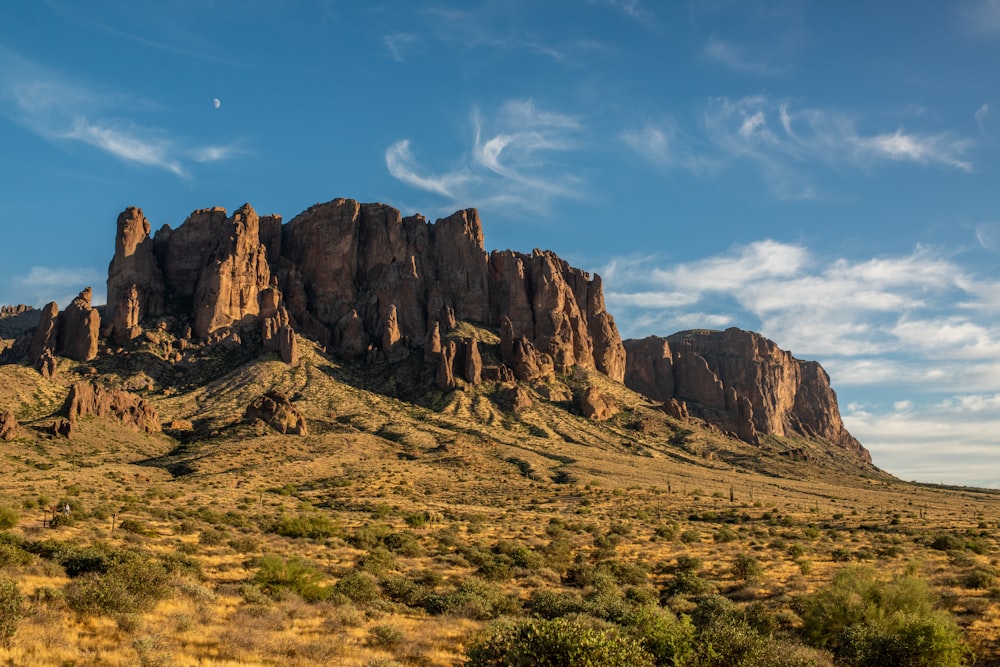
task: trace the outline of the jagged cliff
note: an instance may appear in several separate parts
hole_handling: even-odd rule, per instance
[[[612,317],[605,310],[600,278],[571,267],[551,252],[535,251],[530,255],[507,251],[486,254],[478,211],[467,209],[431,224],[421,216],[404,217],[393,207],[338,199],[311,207],[284,225],[278,216],[260,216],[247,204],[228,217],[221,207],[196,211],[176,230],[165,225],[150,239],[150,226],[139,208],[129,208],[119,216],[115,255],[109,268],[108,305],[104,335],[122,343],[141,334],[140,322],[167,313],[189,320],[193,338],[203,339],[256,328],[280,350],[293,343],[292,328],[316,339],[341,357],[398,360],[419,347],[434,355],[449,354],[446,342],[435,347],[431,338],[447,334],[462,319],[498,328],[509,321],[512,335],[521,345],[504,362],[516,377],[528,357],[561,372],[575,365],[600,371],[619,381],[624,378],[625,352]],[[456,350],[449,363],[461,363],[460,376],[474,374],[476,352],[472,341],[458,341],[465,351],[460,360]]]
[[[826,441],[869,463],[871,454],[844,428],[836,398],[826,373],[817,362],[798,360],[771,341],[756,333],[731,328],[724,331],[690,331],[674,334],[668,338],[652,337],[624,342],[627,352],[625,382],[631,389],[665,403],[665,407],[676,416],[691,415],[702,419],[748,442],[756,443],[759,435],[798,436]]]
[[[735,329],[719,332],[697,331],[623,342],[605,305],[601,279],[570,266],[551,251],[485,251],[482,225],[476,209],[465,209],[432,223],[419,215],[405,217],[393,206],[337,199],[311,207],[284,224],[279,215],[259,216],[248,203],[230,215],[221,207],[196,210],[176,229],[164,224],[154,235],[141,209],[129,207],[118,216],[114,256],[108,269],[108,302],[102,317],[91,305],[89,287],[61,313],[53,302],[36,314],[23,307],[3,309],[3,318],[38,316],[38,327],[6,352],[7,358],[18,352],[50,379],[57,372],[56,354],[86,362],[96,357],[101,338],[114,347],[128,346],[133,339],[160,340],[155,331],[171,329],[178,347],[167,350],[165,358],[177,362],[186,346],[199,344],[252,345],[278,353],[287,364],[299,362],[296,332],[317,341],[340,359],[399,363],[414,354],[423,359],[416,395],[434,385],[447,392],[463,381],[473,385],[486,381],[539,383],[575,367],[596,370],[657,401],[676,418],[695,417],[746,442],[758,443],[760,435],[796,435],[828,442],[869,463],[869,454],[844,428],[827,375],[817,363],[800,361],[759,335]],[[596,395],[581,398],[581,409],[594,419],[606,419],[617,410]],[[462,321],[500,333],[487,347]]]

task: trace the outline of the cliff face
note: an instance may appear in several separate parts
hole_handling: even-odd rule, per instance
[[[312,207],[283,225],[277,216],[260,216],[247,204],[229,217],[222,208],[196,210],[177,230],[164,225],[150,240],[150,226],[139,209],[129,208],[119,216],[115,255],[108,270],[109,307],[103,333],[121,343],[140,335],[140,321],[166,313],[190,320],[194,338],[207,338],[231,328],[257,328],[285,356],[293,328],[319,341],[341,357],[400,359],[437,336],[442,337],[463,319],[498,328],[508,320],[522,354],[503,359],[509,370],[523,364],[525,354],[561,371],[576,365],[597,370],[620,382],[625,374],[625,351],[612,317],[605,311],[601,280],[574,268],[549,251],[485,253],[482,227],[477,210],[465,209],[431,224],[421,216],[404,217],[391,206],[338,199]],[[458,375],[477,376],[464,367],[476,362],[456,357],[464,365]],[[466,355],[474,355],[472,344],[465,341]]]
[[[656,400],[684,404],[689,415],[701,418],[749,442],[756,442],[760,434],[783,436],[797,435],[825,440],[870,463],[870,454],[844,427],[828,376],[818,363],[799,360],[759,334],[733,328],[723,331],[695,331],[678,333],[665,339],[657,337],[624,341],[628,353],[624,384]]]

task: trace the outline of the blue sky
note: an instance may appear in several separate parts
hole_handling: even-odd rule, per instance
[[[0,192],[4,218],[0,260],[0,303],[64,304],[87,284],[101,301],[118,211],[131,204],[142,207],[154,226],[180,224],[194,208],[251,204],[260,212],[293,216],[313,203],[340,196],[387,203],[434,218],[471,205],[483,214],[488,248],[547,248],[604,277],[609,307],[626,337],[733,326],[760,331],[801,358],[818,359],[831,375],[849,429],[872,451],[876,464],[904,479],[1000,486],[1000,67],[1000,0],[910,3],[596,0],[417,2],[253,0],[163,0],[159,2],[47,0],[9,3],[0,15]]]

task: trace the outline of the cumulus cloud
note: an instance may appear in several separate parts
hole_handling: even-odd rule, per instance
[[[859,260],[819,258],[804,245],[765,240],[735,247],[720,255],[663,267],[655,258],[621,259],[610,262],[604,271],[609,306],[622,313],[622,325],[629,335],[671,332],[639,330],[637,322],[649,322],[650,311],[657,311],[656,321],[666,326],[675,318],[687,326],[690,312],[729,313],[731,319],[745,322],[800,354],[858,361],[860,357],[887,354],[903,348],[939,360],[991,360],[1000,357],[1000,326],[995,325],[986,296],[994,293],[994,284],[963,271],[953,260],[930,248],[919,246],[908,254]],[[876,366],[851,368],[853,376],[877,382],[902,372],[899,368],[881,369]]]
[[[765,96],[751,96],[737,99],[723,97],[710,100],[701,112],[697,131],[682,132],[674,120],[653,122],[623,132],[621,138],[626,145],[646,159],[664,166],[704,173],[706,164],[719,169],[741,163],[754,165],[774,195],[784,199],[808,199],[818,195],[813,182],[819,171],[844,168],[865,170],[889,163],[905,163],[934,168],[973,171],[973,164],[966,156],[973,145],[972,141],[949,132],[928,133],[896,127],[888,131],[866,133],[858,128],[858,121],[849,115],[822,109],[795,109],[789,102],[773,100]]]
[[[433,173],[413,158],[410,139],[402,139],[389,146],[385,152],[386,166],[392,176],[412,187],[447,198],[450,204],[475,202],[481,206],[485,203],[502,203],[530,210],[543,210],[554,198],[580,197],[580,181],[558,157],[576,147],[577,137],[583,129],[578,119],[572,116],[539,108],[530,100],[511,100],[502,105],[496,113],[488,116],[475,108],[471,114],[472,136],[466,153],[453,162],[456,166],[439,173]]]
[[[123,109],[144,110],[152,106],[142,100],[136,100],[120,93],[92,88],[41,67],[7,50],[0,49],[0,113],[40,136],[54,142],[79,142],[98,149],[125,162],[165,170],[183,178],[189,177],[185,162],[208,162],[225,159],[238,152],[235,146],[206,146],[188,145],[171,136],[163,129],[148,127],[132,121],[123,113]]]

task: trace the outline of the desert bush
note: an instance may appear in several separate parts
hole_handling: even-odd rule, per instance
[[[139,535],[148,536],[157,534],[145,522],[139,519],[129,518],[121,521],[119,525],[119,529],[125,532]]]
[[[170,592],[170,576],[164,565],[146,554],[132,551],[109,553],[105,572],[89,571],[77,577],[66,587],[65,596],[69,607],[80,614],[101,614],[122,618],[150,610],[161,599],[165,598]]]
[[[227,534],[225,531],[215,528],[207,528],[202,530],[199,536],[199,544],[205,546],[219,546],[225,541]]]
[[[887,581],[879,579],[875,571],[865,568],[848,568],[836,574],[831,584],[802,599],[799,606],[803,624],[803,635],[810,644],[832,650],[838,657],[860,667],[891,664],[948,667],[962,665],[967,654],[954,619],[944,611],[935,610],[933,596],[923,581],[910,576],[901,576]]]
[[[581,612],[585,607],[581,596],[573,592],[560,592],[547,589],[535,589],[530,595],[526,603],[527,610],[533,615],[546,619],[552,619]]]
[[[965,541],[958,536],[952,533],[942,533],[933,538],[929,546],[933,549],[943,551],[955,551],[962,550],[965,546]]]
[[[777,623],[771,614],[758,604],[742,609],[727,599],[717,595],[710,595],[701,599],[692,615],[697,631],[692,654],[685,664],[700,667],[729,667],[736,665],[743,667],[818,667],[832,664],[827,656],[821,652],[801,645],[789,639],[776,635],[774,631]]]
[[[377,582],[374,577],[367,573],[361,572],[352,572],[341,578],[333,587],[333,592],[342,595],[352,602],[363,604],[367,604],[375,602],[381,598],[381,592]]]
[[[697,543],[701,541],[701,534],[696,530],[691,529],[683,531],[680,535],[680,541],[685,544]]]
[[[493,545],[492,550],[496,554],[508,557],[514,566],[521,568],[532,570],[540,568],[544,563],[544,558],[540,555],[525,545],[506,540],[502,540]]]
[[[438,615],[449,614],[477,620],[495,619],[503,615],[512,615],[520,612],[520,601],[515,597],[506,595],[497,585],[477,579],[467,579],[459,584],[456,589],[449,593],[428,595],[424,600],[422,605],[428,613]]]
[[[393,553],[389,551],[386,547],[380,544],[361,556],[358,560],[355,566],[357,570],[367,572],[376,575],[380,575],[396,568],[396,559]]]
[[[759,581],[763,578],[764,573],[763,568],[757,558],[750,554],[746,553],[741,553],[736,556],[732,567],[732,571],[735,578],[742,581],[752,582]]]
[[[405,637],[404,632],[395,626],[387,624],[378,624],[373,626],[369,629],[366,641],[367,646],[379,648],[392,648],[399,645]]]
[[[653,658],[636,640],[616,628],[598,627],[564,619],[545,620],[532,619],[513,622],[508,621],[493,623],[472,643],[467,652],[467,667],[561,667],[566,666],[643,667],[655,665]]]
[[[977,568],[966,574],[962,579],[962,584],[967,588],[981,590],[985,590],[990,588],[997,583],[997,576],[991,571],[980,568]]]
[[[406,532],[395,532],[385,536],[382,541],[386,548],[390,551],[399,555],[407,557],[415,557],[423,555],[424,550],[417,538],[414,534]]]
[[[17,582],[12,579],[0,578],[0,645],[8,645],[15,633],[19,622],[25,613],[25,606]]]
[[[661,599],[665,600],[677,595],[702,595],[714,592],[715,588],[715,584],[709,580],[702,578],[691,572],[685,571],[679,571],[671,579],[666,582],[661,592]]]
[[[34,556],[23,548],[21,540],[16,539],[13,535],[4,534],[0,536],[0,567],[29,565]]]
[[[714,536],[714,540],[719,543],[727,543],[739,539],[739,535],[733,530],[727,526],[721,526]]]
[[[684,665],[693,651],[695,636],[695,628],[687,616],[679,618],[671,611],[653,606],[644,606],[632,612],[622,619],[622,625],[626,627],[628,633],[652,656],[657,665]]]
[[[273,524],[269,527],[268,531],[283,536],[293,538],[306,538],[318,540],[335,536],[339,531],[338,527],[327,515],[316,513],[302,514],[295,516],[282,516]]]
[[[288,590],[311,602],[327,599],[332,591],[330,587],[319,585],[325,578],[322,572],[308,562],[298,557],[286,559],[276,555],[266,555],[254,560],[258,569],[253,580],[266,593],[272,597],[279,598]]]
[[[0,505],[0,530],[7,530],[16,526],[21,517],[18,511],[12,507],[5,505]]]

